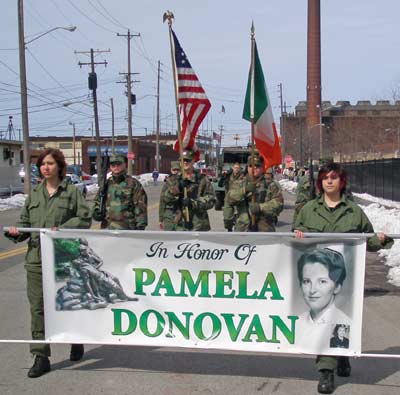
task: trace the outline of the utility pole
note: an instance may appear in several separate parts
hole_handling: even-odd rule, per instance
[[[121,34],[117,33],[117,37],[127,37],[128,57],[128,73],[118,73],[121,74],[126,75],[127,85],[128,107],[128,167],[127,171],[128,175],[132,175],[132,161],[133,157],[132,126],[132,84],[131,75],[139,73],[131,73],[131,62],[130,45],[130,41],[132,37],[139,37],[141,34],[133,34],[135,35],[130,34],[129,28],[126,35]]]
[[[114,113],[114,107],[113,98],[110,98],[110,102],[112,115],[112,155],[116,154],[115,153],[115,130]]]
[[[94,53],[98,54],[99,53],[110,52],[110,50],[98,50],[94,51],[92,47],[89,51],[73,51],[77,54],[86,54],[90,53],[91,60],[90,63],[78,62],[78,64],[81,68],[84,65],[90,65],[91,69],[88,80],[89,89],[92,90],[93,99],[94,119],[95,123],[96,143],[96,165],[98,178],[98,184],[100,185],[102,179],[101,168],[101,156],[100,141],[99,120],[98,116],[97,93],[97,76],[95,72],[95,65],[100,65],[102,64],[107,65],[107,61],[99,62],[94,62]]]
[[[283,136],[284,126],[284,119],[283,114],[284,116],[283,97],[283,90],[282,83],[279,83],[278,86],[279,90],[280,104],[280,134],[282,141],[282,147],[283,155],[285,158],[286,150],[286,136],[287,135]]]
[[[21,101],[21,109],[23,140],[23,158],[25,174],[24,177],[24,194],[30,194],[30,172],[31,174],[30,164],[29,131],[28,112],[27,90],[26,71],[25,49],[24,32],[24,23],[23,0],[18,0],[18,24],[19,46],[19,55],[20,77]]]
[[[76,134],[75,123],[73,122],[69,122],[70,126],[71,124],[73,128],[73,143],[72,141],[73,149],[73,163],[75,167],[76,165],[76,139],[75,141]]]
[[[157,118],[156,123],[157,121],[156,128],[156,167],[157,171],[160,171],[160,158],[159,147],[160,127],[160,67],[161,63],[159,59],[158,61],[158,65],[157,84]]]

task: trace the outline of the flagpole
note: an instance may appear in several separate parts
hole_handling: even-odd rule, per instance
[[[255,127],[254,120],[255,95],[254,76],[254,63],[255,32],[254,23],[252,20],[251,31],[251,60],[250,73],[251,77],[250,84],[250,110],[251,132],[251,169],[250,178],[253,183],[254,181],[254,172],[255,162],[254,131]],[[256,223],[256,219],[254,214],[251,214],[251,224],[253,229],[255,229]],[[255,193],[252,193],[252,203],[255,203]]]
[[[163,22],[168,21],[169,34],[171,55],[172,66],[175,96],[176,111],[177,125],[177,134],[179,146],[179,158],[181,170],[182,179],[184,175],[183,152],[182,142],[181,127],[180,114],[179,107],[179,96],[177,76],[177,68],[175,58],[175,48],[172,35],[172,20],[174,19],[174,15],[171,11],[167,10],[163,16]],[[189,211],[187,205],[184,209],[185,222],[189,223]],[[184,198],[187,199],[187,189],[188,188],[184,187]]]

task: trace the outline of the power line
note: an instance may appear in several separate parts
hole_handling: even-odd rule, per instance
[[[129,29],[127,27],[123,25],[115,18],[110,14],[100,1],[101,0],[96,0],[97,2],[100,6],[110,17],[112,19],[121,27],[125,29]]]
[[[72,0],[67,0],[70,5],[78,12],[87,19],[94,24],[104,30],[112,33],[116,33],[116,32],[105,27],[99,24],[91,18],[88,16],[76,6],[70,1]]]

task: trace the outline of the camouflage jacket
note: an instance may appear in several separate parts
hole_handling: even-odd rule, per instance
[[[139,230],[144,230],[148,223],[147,216],[147,196],[143,187],[139,181],[125,173],[118,176],[111,176],[107,181],[106,213],[103,219],[100,209],[100,190],[95,197],[92,215],[95,220],[102,221],[101,228],[114,229]]]
[[[282,191],[279,183],[273,180],[268,182],[263,175],[253,181],[256,183],[256,189],[254,193],[249,191],[249,185],[252,181],[248,174],[246,177],[246,183],[244,192],[246,197],[247,207],[251,207],[253,203],[253,194],[254,196],[254,203],[258,204],[259,211],[255,216],[258,231],[275,231],[275,227],[279,214],[282,212],[284,203]],[[249,210],[252,215],[251,208],[250,210]]]
[[[160,201],[163,205],[163,210],[171,210],[174,214],[174,220],[176,224],[176,230],[209,231],[210,227],[209,219],[207,211],[213,207],[215,202],[215,195],[212,185],[206,176],[194,171],[189,179],[184,179],[180,176],[168,177],[166,185],[161,194]],[[189,214],[189,221],[186,220],[185,215],[186,207]],[[186,189],[187,195],[187,199],[184,198],[184,189]]]

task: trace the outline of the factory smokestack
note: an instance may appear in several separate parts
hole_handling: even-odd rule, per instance
[[[311,149],[314,153],[318,151],[319,131],[319,127],[317,126],[320,122],[319,115],[319,109],[317,106],[321,105],[321,43],[320,20],[320,0],[308,0],[308,22],[307,45],[307,101],[306,124],[309,135],[309,142],[311,145]]]

